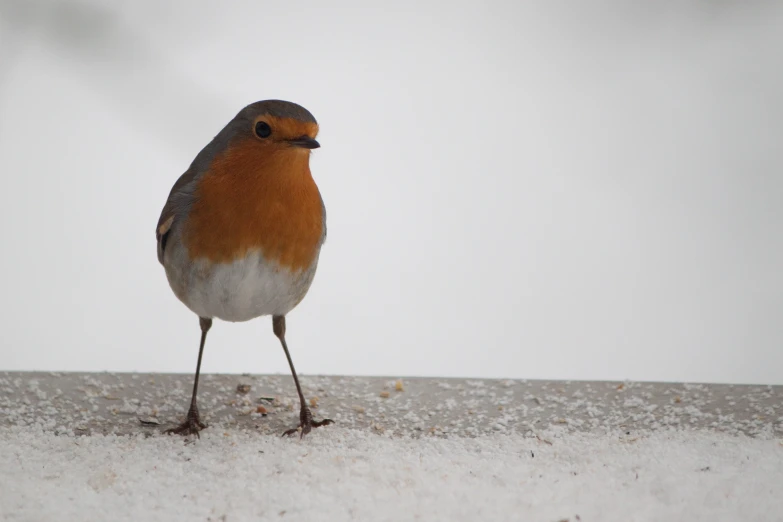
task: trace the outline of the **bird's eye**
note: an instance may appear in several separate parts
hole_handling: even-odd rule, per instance
[[[266,122],[260,121],[255,124],[255,132],[258,137],[262,138],[266,138],[270,136],[272,131],[271,127]]]

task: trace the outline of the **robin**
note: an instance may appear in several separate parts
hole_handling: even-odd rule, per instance
[[[201,336],[191,402],[185,421],[167,432],[186,435],[197,434],[207,426],[201,421],[197,404],[198,381],[206,337],[214,318],[232,322],[246,321],[271,314],[274,333],[281,343],[289,364],[301,405],[299,426],[282,434],[289,435],[301,430],[301,438],[313,428],[333,423],[330,419],[314,420],[305,400],[285,338],[287,314],[302,301],[313,281],[322,245],[326,237],[325,206],[309,169],[310,151],[320,146],[316,139],[319,128],[314,116],[299,104],[279,100],[265,100],[248,105],[235,116],[196,157],[186,172],[175,182],[160,216],[156,230],[158,260],[164,267],[169,284],[177,298],[199,317]]]

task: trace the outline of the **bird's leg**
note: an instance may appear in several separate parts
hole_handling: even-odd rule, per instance
[[[319,421],[313,420],[312,414],[306,403],[285,339],[285,316],[273,316],[273,331],[280,341],[285,352],[299,396],[301,406],[300,413],[300,423],[298,427],[285,431],[282,436],[295,434],[301,427],[301,433],[300,438],[311,431],[312,428],[328,425],[334,422],[330,419],[326,419]]]
[[[200,419],[197,403],[197,393],[201,362],[207,334],[212,324],[212,319],[200,317],[201,337],[198,359],[190,406],[185,421],[177,427],[165,431],[169,434],[173,433],[183,435],[188,435],[195,434],[200,438],[199,431],[208,427]]]

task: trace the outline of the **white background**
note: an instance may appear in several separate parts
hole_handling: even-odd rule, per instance
[[[243,105],[260,99],[283,98],[303,104],[319,119],[321,148],[312,157],[312,170],[327,205],[329,233],[315,282],[306,300],[288,316],[289,344],[300,373],[705,381],[783,383],[783,67],[783,9],[746,2],[669,1],[659,2],[533,2],[381,4],[312,2],[58,2],[42,0],[4,0],[0,2],[0,370],[194,371],[199,333],[197,318],[172,295],[155,254],[154,226],[171,186],[197,153]],[[289,372],[268,317],[241,324],[216,323],[207,339],[204,372]]]

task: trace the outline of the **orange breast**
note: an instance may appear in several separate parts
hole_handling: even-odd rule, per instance
[[[283,149],[268,150],[259,147],[258,141],[251,138],[233,145],[225,152],[216,157],[207,173],[200,180],[183,238],[191,258],[205,258],[215,262],[230,262],[260,248],[266,258],[295,271],[309,267],[316,257],[323,235],[323,212],[320,194],[309,170],[309,150]]]

